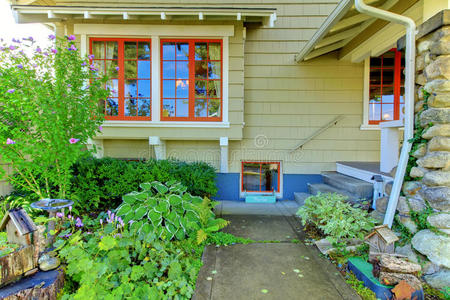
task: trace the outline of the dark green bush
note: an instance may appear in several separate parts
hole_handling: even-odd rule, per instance
[[[128,161],[111,158],[104,158],[100,159],[92,158],[86,158],[78,161],[73,168],[73,176],[71,191],[72,198],[78,203],[77,208],[83,210],[101,209],[117,207],[121,202],[122,195],[138,190],[141,183],[155,181],[166,182],[172,180],[178,181],[187,187],[187,191],[193,195],[203,197],[209,197],[214,196],[217,192],[215,181],[216,174],[214,168],[206,163],[202,162],[196,162],[190,163],[173,160]]]

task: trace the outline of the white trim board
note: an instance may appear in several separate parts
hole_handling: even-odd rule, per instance
[[[379,173],[375,173],[370,171],[365,170],[356,168],[338,163],[336,163],[336,171],[341,174],[345,175],[365,181],[370,183],[374,183],[374,182],[371,178],[375,175],[380,175],[382,176],[384,181],[386,182],[393,181],[393,178]]]

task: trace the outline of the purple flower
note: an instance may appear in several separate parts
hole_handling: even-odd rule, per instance
[[[92,58],[93,60],[95,56],[92,54],[87,57],[92,60]]]
[[[69,211],[72,211],[72,206],[69,206]]]
[[[23,50],[20,50],[19,53],[23,55],[25,55],[25,54]]]
[[[51,52],[55,54],[59,51],[56,49],[51,49]]]
[[[73,43],[69,48],[66,48],[70,51],[77,51],[77,49]]]
[[[49,56],[50,55],[46,52],[42,54],[45,56]]]
[[[124,223],[121,217],[120,218],[119,216],[118,221],[122,228],[124,225]]]
[[[23,65],[22,64],[18,64],[16,67],[20,69],[23,69]]]
[[[1,46],[0,47],[0,51],[4,51],[5,47]]]
[[[72,219],[72,215],[70,213],[68,216],[69,219]]]
[[[88,63],[84,62],[80,65],[82,66],[86,66],[87,64]]]
[[[57,212],[56,214],[56,218],[57,217],[62,219],[64,216],[64,214],[60,212]]]
[[[116,69],[114,70],[119,71],[120,68],[118,66],[114,68]]]
[[[84,225],[79,217],[77,217],[76,222],[76,227],[83,227]]]
[[[117,234],[115,234],[114,237],[115,238],[119,237],[120,238],[123,236],[119,233]]]
[[[103,127],[101,125],[98,127],[99,131],[102,131],[103,129]]]
[[[78,142],[79,140],[80,139],[72,138],[69,140],[70,144],[74,144]]]
[[[73,234],[71,233],[64,235],[65,238],[68,238]]]
[[[51,40],[57,39],[56,38],[56,36],[52,34],[51,34],[47,37]]]
[[[101,226],[102,224],[103,226],[103,219],[101,219],[99,221]]]
[[[33,67],[36,68],[39,66],[37,64],[33,64]]]
[[[21,43],[21,41],[17,39],[13,38],[12,41],[16,43]]]
[[[89,67],[91,71],[98,71],[98,70],[95,66],[94,64],[91,64]]]
[[[77,38],[73,35],[71,35],[66,38],[71,41],[72,41],[76,39]]]
[[[72,85],[71,84],[67,84],[67,87],[72,87]]]
[[[31,36],[27,38],[22,38],[22,40],[28,40],[32,42],[34,41],[34,38]]]
[[[6,144],[9,145],[15,144],[16,142],[9,138],[7,138]]]
[[[12,45],[10,46],[9,47],[10,50],[15,50],[16,48],[16,47]]]
[[[35,51],[38,53],[41,53],[42,51],[43,50],[39,47],[37,47]]]
[[[6,93],[10,93],[11,94],[15,92],[15,89],[10,89],[6,91],[8,92]]]

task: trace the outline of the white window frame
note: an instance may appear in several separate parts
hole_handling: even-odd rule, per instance
[[[146,38],[151,39],[151,63],[152,79],[151,120],[147,121],[105,120],[104,126],[139,127],[189,127],[230,128],[229,117],[229,37],[234,35],[234,25],[142,25],[108,24],[74,24],[74,34],[81,36],[81,54],[86,55],[89,51],[89,39],[94,37],[99,38],[111,37],[124,38]],[[166,38],[193,38],[197,39],[206,38],[211,38],[222,39],[223,63],[223,67],[222,82],[223,86],[222,105],[222,122],[194,121],[160,121],[161,90],[160,81],[161,77],[160,70],[160,40]]]
[[[370,91],[369,87],[370,81],[370,56],[364,60],[364,72],[363,79],[364,77],[363,92],[363,122],[360,127],[361,130],[380,130],[380,128],[379,124],[369,124],[369,103]]]
[[[242,191],[243,182],[242,161],[258,163],[265,162],[267,162],[263,160],[241,160],[240,162],[239,179],[240,177],[239,184],[239,197],[243,199],[246,195],[246,191]],[[275,192],[275,195],[277,199],[279,199],[283,198],[283,161],[281,160],[272,160],[278,162],[279,162],[279,169],[280,179],[278,185],[279,183],[279,192]],[[256,195],[261,194],[266,194],[268,193],[263,193],[253,192],[249,194],[253,194]]]

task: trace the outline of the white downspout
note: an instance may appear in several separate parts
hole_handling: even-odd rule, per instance
[[[413,138],[414,128],[414,86],[415,82],[414,78],[415,74],[415,36],[416,26],[414,21],[410,18],[397,14],[374,7],[366,5],[363,0],[355,0],[355,8],[361,13],[406,26],[406,42],[405,65],[405,105],[404,138],[403,144],[396,173],[385,216],[383,223],[391,227],[392,225],[406,169],[412,144],[409,140]]]

